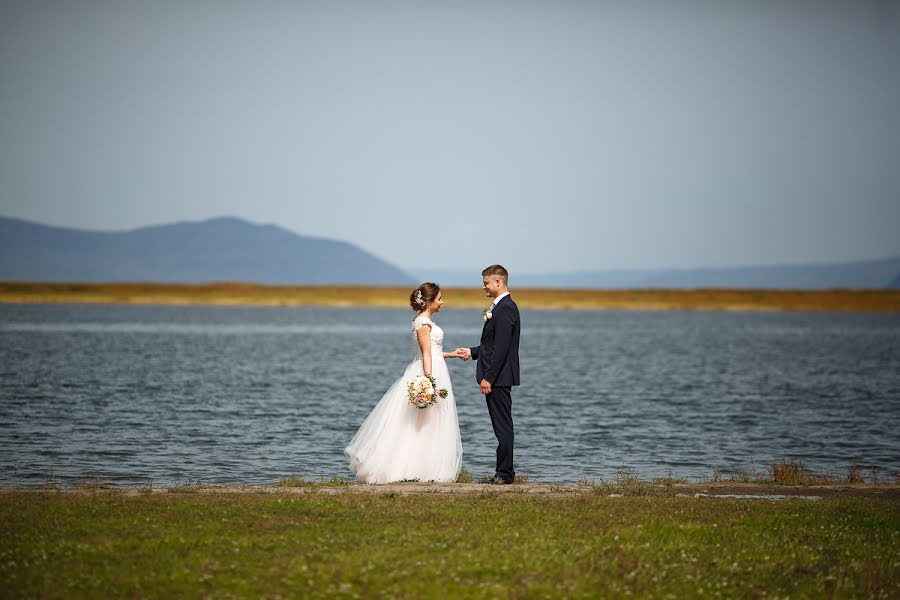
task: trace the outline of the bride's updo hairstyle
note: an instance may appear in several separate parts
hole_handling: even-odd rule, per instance
[[[438,284],[431,282],[424,282],[410,293],[410,303],[411,307],[414,311],[421,312],[436,299],[441,290]]]

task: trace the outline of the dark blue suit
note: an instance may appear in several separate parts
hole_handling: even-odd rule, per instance
[[[485,322],[479,346],[470,348],[472,358],[476,360],[476,380],[480,383],[484,379],[491,383],[492,391],[485,396],[494,431],[498,441],[496,476],[508,482],[512,482],[515,476],[513,464],[514,431],[511,410],[511,387],[520,384],[519,361],[520,317],[518,307],[510,296],[504,296],[492,310],[492,317]]]

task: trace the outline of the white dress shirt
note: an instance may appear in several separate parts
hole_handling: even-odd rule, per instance
[[[496,298],[494,300],[491,307],[492,311],[503,297],[510,295],[508,291],[500,295]]]

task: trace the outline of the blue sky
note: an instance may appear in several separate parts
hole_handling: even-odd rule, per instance
[[[522,273],[592,269],[728,266],[859,260],[900,254],[900,9],[896,2],[319,2],[48,2],[35,0],[0,4],[0,214],[64,226],[109,230],[225,215],[281,225],[302,234],[348,240],[406,269],[478,268],[496,261]]]

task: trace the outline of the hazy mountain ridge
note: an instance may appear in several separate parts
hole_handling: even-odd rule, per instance
[[[17,219],[0,217],[0,279],[32,281],[82,281],[86,282],[143,281],[195,283],[214,281],[242,281],[273,284],[411,284],[414,280],[399,268],[347,242],[299,235],[275,225],[258,225],[233,217],[151,226],[123,232],[101,232],[54,227]]]
[[[260,225],[232,217],[149,226],[123,232],[103,232],[49,226],[18,219],[0,217],[0,280],[90,282],[125,282],[132,281],[196,283],[218,281],[308,285],[321,284],[410,285],[429,279],[447,286],[478,287],[482,264],[469,269],[418,269],[405,271],[348,242],[300,235],[273,224]],[[796,289],[859,288],[900,288],[900,256],[886,259],[835,264],[766,266],[730,268],[580,271],[544,274],[512,273],[512,287],[600,289],[642,288],[700,288],[704,287]]]
[[[629,288],[728,288],[811,289],[846,288],[855,289],[876,289],[888,287],[900,287],[900,256],[878,260],[828,264],[765,266],[656,270],[626,270],[580,271],[545,274],[511,274],[510,286],[526,288],[620,289]],[[449,286],[476,286],[480,280],[480,267],[471,271],[439,269],[429,272],[423,269],[414,270],[422,277]]]

